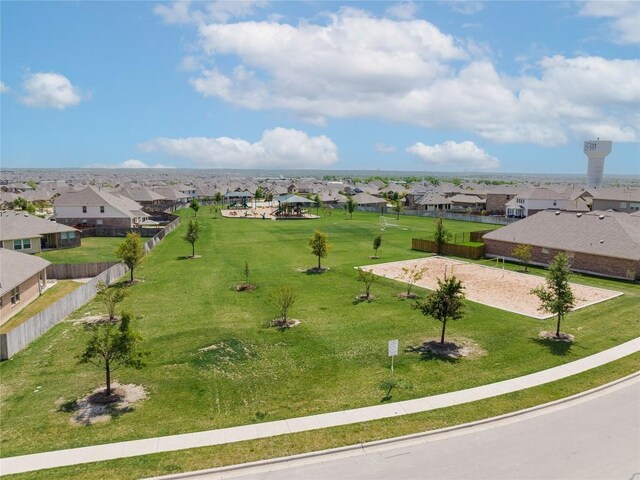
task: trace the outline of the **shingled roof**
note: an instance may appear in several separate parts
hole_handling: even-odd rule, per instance
[[[72,227],[43,219],[21,211],[5,211],[0,214],[0,240],[9,240],[39,237],[46,234],[62,232],[77,231]],[[2,269],[6,268],[3,264]]]
[[[484,235],[483,239],[536,246],[558,250],[634,260],[640,260],[640,216],[611,211],[601,212],[578,213],[542,211],[531,216]]]
[[[51,262],[39,257],[3,248],[0,248],[0,263],[2,267],[0,270],[0,296],[5,294],[29,278],[45,269]]]

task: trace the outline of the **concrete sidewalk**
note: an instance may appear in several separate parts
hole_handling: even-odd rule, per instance
[[[565,378],[603,365],[640,351],[640,337],[610,349],[570,363],[525,376],[459,391],[446,393],[429,397],[343,411],[215,430],[129,441],[5,458],[0,459],[0,472],[4,475],[78,464],[207,446],[211,446],[356,423],[421,412],[467,403],[526,389]]]

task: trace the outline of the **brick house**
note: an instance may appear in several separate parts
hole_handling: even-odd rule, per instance
[[[92,227],[97,226],[127,228],[133,228],[141,224],[150,215],[142,210],[142,206],[136,202],[123,196],[110,193],[106,190],[97,188],[93,186],[89,186],[80,191],[63,193],[54,200],[54,217],[57,222],[67,225]]]
[[[592,200],[592,206],[593,210],[610,210],[629,213],[640,211],[640,189],[620,188],[609,188],[595,191]]]
[[[46,269],[50,262],[38,257],[6,249],[0,247],[0,263],[3,267],[0,271],[0,324],[4,323],[41,295],[46,287]]]
[[[491,258],[503,257],[509,260],[515,260],[512,251],[517,244],[528,244],[532,246],[532,264],[548,265],[558,252],[565,252],[571,260],[571,268],[575,271],[609,277],[635,280],[640,279],[640,215],[614,212],[599,212],[579,213],[542,211],[524,219],[484,235],[483,240],[486,246],[486,256]]]
[[[37,217],[21,211],[2,211],[0,215],[0,246],[5,249],[14,250],[30,254],[37,253],[44,249],[51,249],[75,247],[80,246],[81,242],[80,235],[75,228]]]

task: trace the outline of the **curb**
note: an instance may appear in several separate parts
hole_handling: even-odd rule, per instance
[[[453,426],[386,439],[379,440],[312,452],[303,453],[289,456],[215,468],[148,478],[146,480],[177,480],[209,475],[220,474],[220,478],[225,478],[223,474],[248,469],[255,469],[288,463],[294,461],[310,459],[342,453],[352,452],[360,450],[362,454],[366,454],[366,450],[382,447],[391,447],[395,444],[412,440],[418,440],[447,433],[463,431],[472,428],[522,416],[566,404],[600,393],[629,381],[640,379],[640,371],[631,374],[603,385],[563,398],[539,405],[493,417]]]

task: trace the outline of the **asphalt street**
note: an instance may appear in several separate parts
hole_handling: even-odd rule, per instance
[[[601,479],[640,480],[640,379],[635,379],[597,394],[536,412],[456,432],[451,432],[383,447],[365,448],[354,453],[331,455],[299,460],[253,469],[251,475],[239,470],[196,477],[212,479],[230,478],[246,480],[343,480],[365,479],[377,480],[400,479],[548,479]]]

